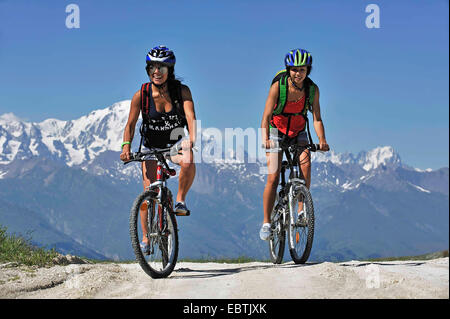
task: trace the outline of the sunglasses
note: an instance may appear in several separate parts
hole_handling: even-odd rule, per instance
[[[307,68],[301,68],[291,67],[290,70],[291,71],[295,73],[305,73],[307,72]]]
[[[150,64],[148,67],[149,73],[153,73],[157,70],[155,69],[159,69],[159,72],[163,74],[166,74],[168,71],[168,67],[164,65],[156,64]]]

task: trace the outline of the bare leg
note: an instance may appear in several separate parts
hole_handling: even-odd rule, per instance
[[[153,182],[156,180],[156,172],[157,162],[153,160],[142,162],[143,182],[144,190]],[[148,244],[148,237],[147,239],[148,230],[147,223],[148,225],[147,204],[145,201],[140,208],[140,212],[141,228],[143,233],[143,237],[142,241]]]
[[[266,153],[267,162],[268,168],[267,182],[264,190],[263,197],[264,218],[263,223],[270,223],[270,214],[271,214],[276,196],[276,190],[278,186],[279,180],[279,176],[281,168],[281,162],[283,154],[281,153]]]
[[[178,186],[178,191],[176,201],[181,202],[185,202],[186,196],[189,190],[193,183],[195,177],[196,169],[195,163],[193,161],[193,155],[192,150],[188,152],[183,152],[183,155],[179,155],[172,157],[172,161],[180,165],[179,181]]]
[[[306,183],[306,186],[309,190],[311,179],[311,163],[310,154],[309,150],[304,150],[300,156],[299,158],[300,168]],[[300,213],[303,208],[303,202],[299,202],[298,208]]]

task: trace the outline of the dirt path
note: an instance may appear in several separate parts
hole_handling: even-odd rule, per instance
[[[88,264],[61,266],[46,268],[19,267],[9,264],[0,265],[0,298],[154,298],[191,299],[227,299],[290,298],[294,299],[315,298],[449,298],[449,257],[423,261],[365,262],[354,261],[339,263],[312,263],[301,265],[290,263],[279,265],[258,262],[238,264],[200,263],[179,263],[169,278],[154,280],[144,273],[138,264]]]

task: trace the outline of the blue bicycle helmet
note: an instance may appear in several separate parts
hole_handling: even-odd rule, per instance
[[[164,45],[160,45],[153,48],[149,51],[146,57],[146,63],[148,64],[152,62],[158,62],[163,63],[169,66],[174,66],[176,61],[176,59],[174,53],[165,46]]]
[[[311,66],[312,64],[312,58],[311,54],[307,51],[303,49],[295,49],[288,52],[285,57],[285,64],[286,68],[291,67],[307,66]]]

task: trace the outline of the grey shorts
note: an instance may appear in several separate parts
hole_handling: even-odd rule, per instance
[[[275,144],[273,148],[266,149],[267,154],[268,153],[278,153],[282,151],[278,144],[282,139],[285,136],[276,128],[270,128],[269,135],[269,140],[274,141],[274,145]],[[307,134],[306,130],[299,132],[299,134],[294,138],[295,140],[294,144],[295,143],[299,145],[305,145],[309,144],[308,134]]]
[[[182,140],[187,139],[189,139],[189,135],[185,135],[181,138],[177,141],[177,142],[165,145],[167,146],[165,147],[171,147],[171,148],[170,152],[166,154],[165,158],[171,162],[173,164],[180,166],[179,162],[174,161],[174,157],[181,154],[183,151],[177,149],[176,145],[174,144],[179,144]],[[143,152],[151,150],[147,147],[148,146],[143,145],[141,151]],[[148,160],[152,160],[157,161],[157,160],[156,156],[152,155],[148,157]]]

